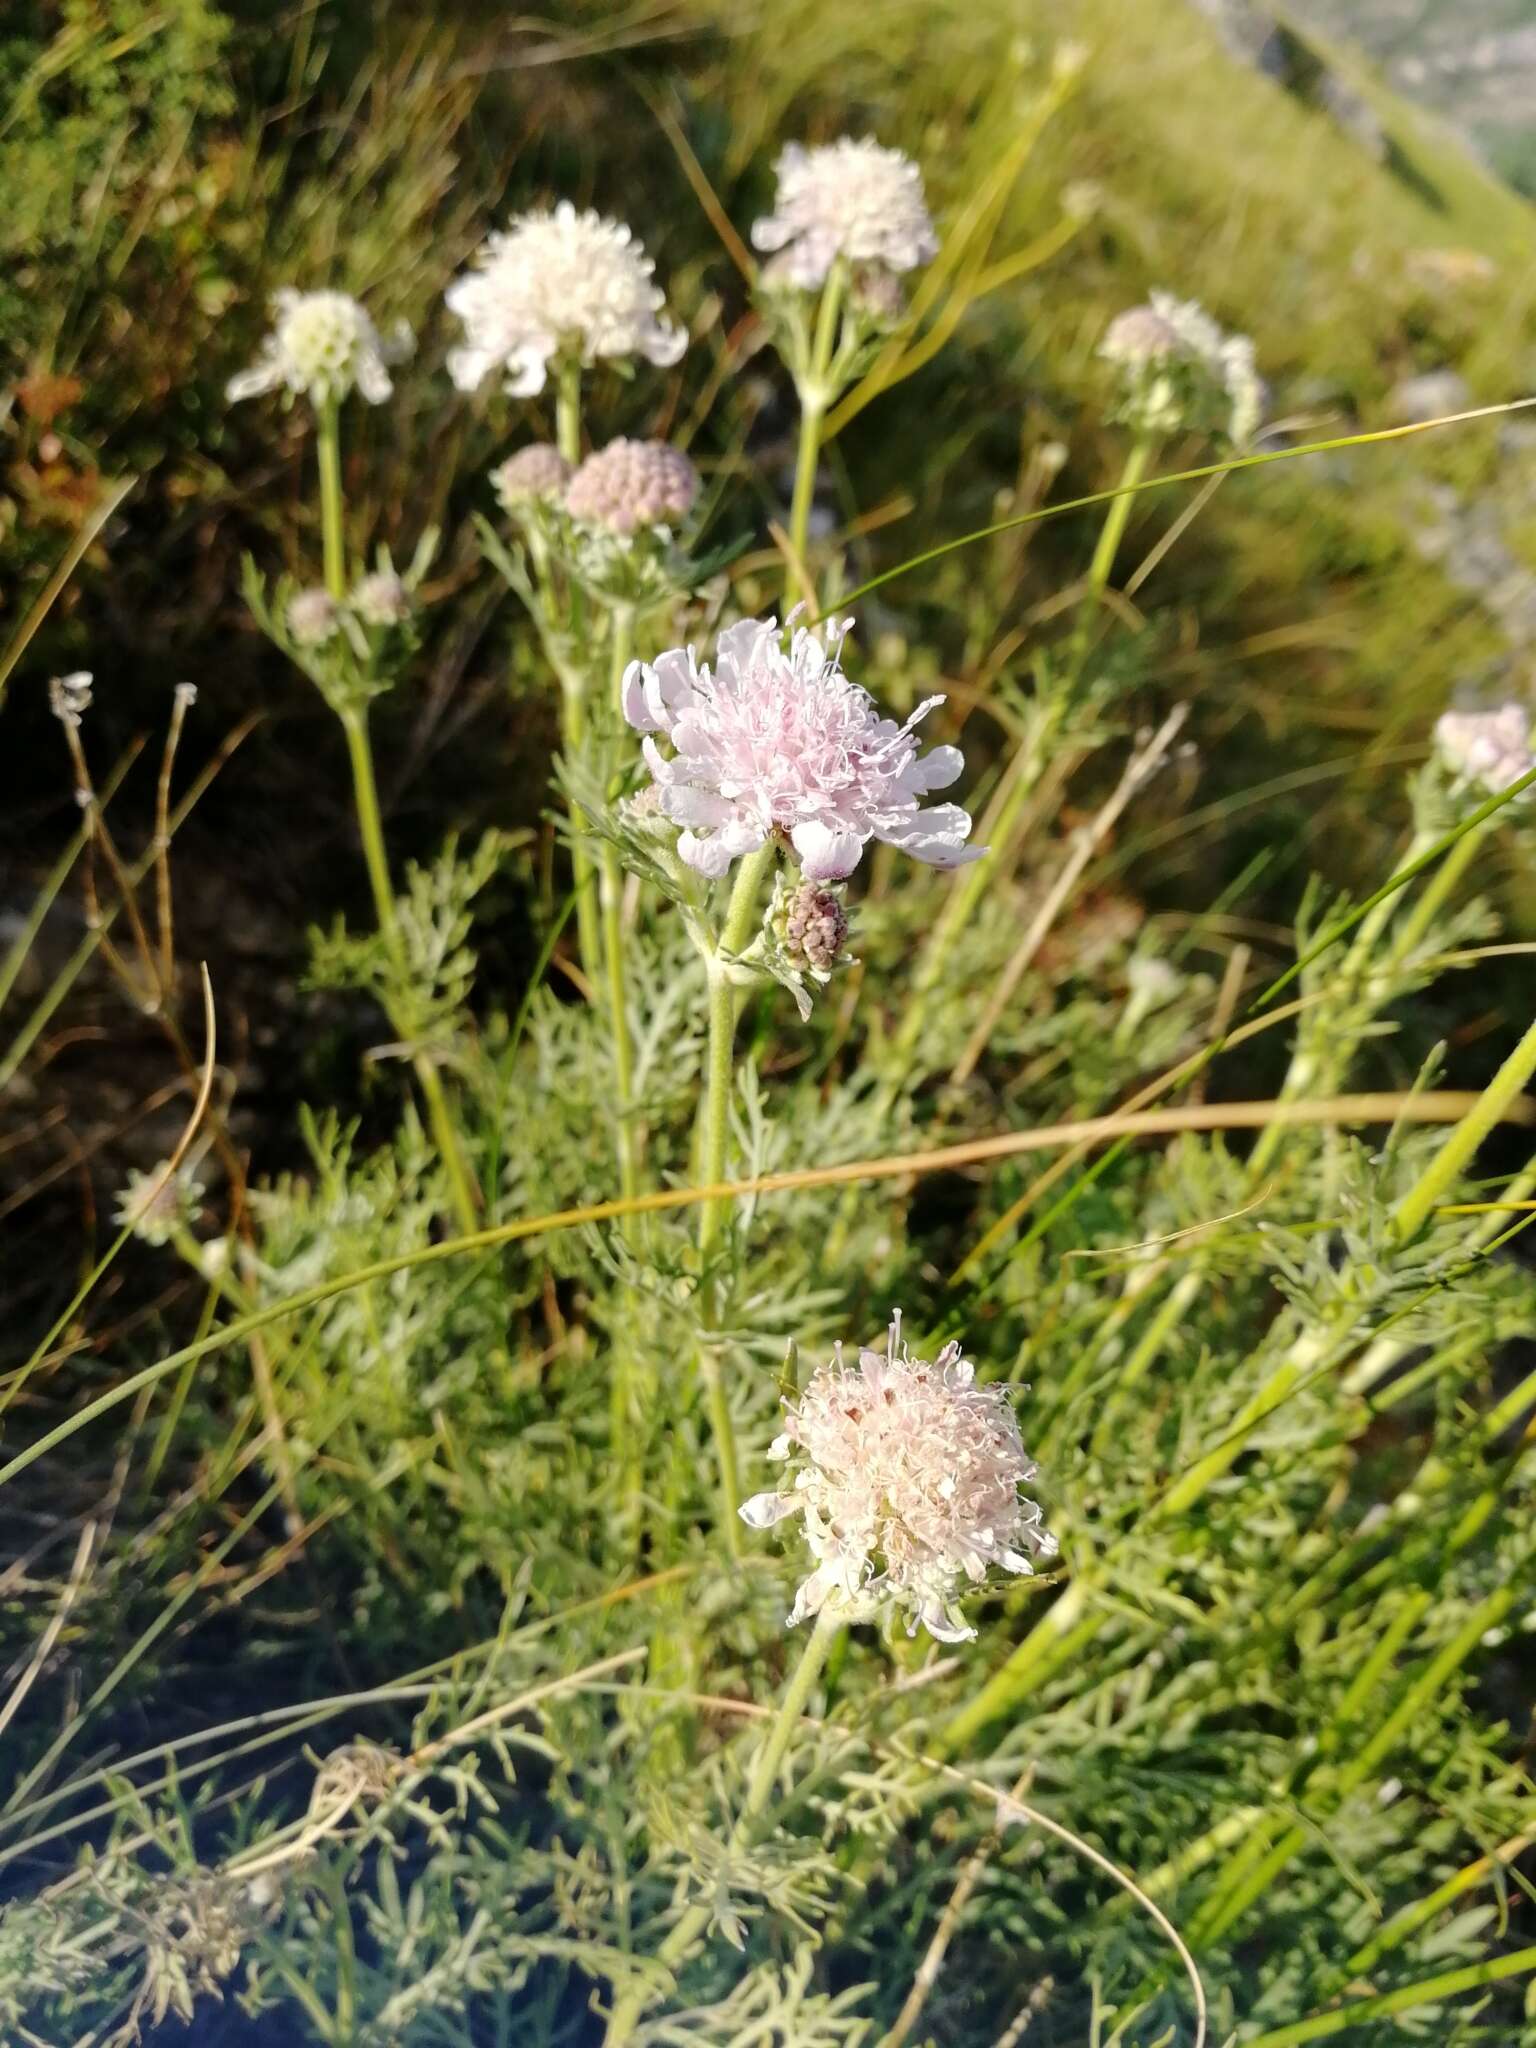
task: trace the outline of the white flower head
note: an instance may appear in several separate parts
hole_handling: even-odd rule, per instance
[[[718,635],[714,668],[699,663],[692,647],[670,650],[652,663],[632,662],[623,678],[623,709],[630,724],[645,734],[644,754],[667,816],[682,829],[676,851],[697,872],[718,879],[736,858],[757,852],[775,835],[788,840],[809,880],[839,880],[853,873],[870,838],[888,843],[933,866],[952,867],[980,858],[987,849],[967,845],[971,816],[955,803],[922,808],[923,797],[956,781],[964,764],[959,749],[945,744],[920,755],[914,728],[942,697],[927,698],[902,725],[881,716],[869,694],[842,674],[841,645],[851,620],[829,626],[826,643],[812,628],[794,628],[787,644],[776,620],[739,622]],[[665,757],[653,735],[665,735],[674,751]]]
[[[751,241],[762,252],[776,252],[771,281],[809,290],[819,289],[839,256],[855,266],[874,265],[888,272],[907,272],[934,258],[939,247],[925,199],[921,174],[916,164],[898,150],[885,148],[871,140],[845,137],[829,145],[809,149],[797,144],[786,145],[776,164],[777,188],[773,212],[752,224]]]
[[[181,1229],[192,1227],[200,1212],[206,1188],[186,1166],[169,1173],[165,1161],[146,1172],[131,1169],[117,1199],[113,1216],[119,1228],[131,1229],[140,1240],[154,1246],[163,1246]]]
[[[1502,792],[1536,766],[1536,753],[1532,747],[1531,715],[1525,706],[1513,700],[1488,711],[1447,711],[1435,726],[1435,741],[1443,762],[1457,780],[1481,782],[1492,793]]]
[[[495,371],[504,373],[508,393],[530,398],[544,389],[550,359],[567,351],[589,366],[601,358],[626,360],[639,355],[660,368],[677,363],[686,348],[686,332],[660,318],[665,295],[653,282],[654,265],[628,227],[563,202],[552,210],[535,210],[516,218],[507,232],[490,235],[476,256],[475,267],[454,281],[446,293],[446,305],[464,323],[464,340],[448,357],[449,372],[459,389],[475,390]]]
[[[1256,371],[1253,342],[1246,336],[1226,334],[1195,301],[1180,301],[1166,291],[1153,290],[1148,303],[1121,314],[1110,324],[1098,353],[1118,371],[1118,389],[1112,417],[1138,432],[1156,436],[1189,431],[1223,434],[1236,448],[1246,446],[1259,426],[1265,391]]]
[[[414,346],[409,327],[400,322],[388,338],[381,337],[369,315],[357,300],[336,290],[303,292],[284,287],[274,294],[275,326],[265,339],[255,364],[229,380],[225,392],[230,403],[280,389],[320,406],[345,399],[355,387],[370,404],[388,400],[393,388],[388,367],[408,359]]]
[[[787,1623],[792,1626],[835,1599],[857,1612],[884,1601],[907,1611],[909,1634],[921,1623],[941,1642],[965,1641],[975,1634],[955,1611],[955,1596],[966,1585],[981,1584],[991,1567],[1022,1574],[1056,1553],[1056,1541],[1041,1525],[1041,1507],[1019,1493],[1037,1474],[1022,1444],[1007,1388],[978,1384],[957,1343],[946,1344],[932,1363],[910,1356],[895,1314],[883,1350],[861,1349],[857,1366],[846,1365],[841,1346],[786,1409],[786,1428],[768,1455],[799,1465],[789,1489],[756,1495],[740,1508],[741,1519],[760,1529],[798,1513],[815,1566],[800,1586]]]

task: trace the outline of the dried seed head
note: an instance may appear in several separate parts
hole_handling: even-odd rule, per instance
[[[54,716],[67,726],[78,730],[85,711],[90,708],[93,696],[93,672],[79,671],[51,679],[48,687],[50,708]]]
[[[492,472],[492,484],[503,507],[508,513],[532,500],[555,502],[562,500],[573,473],[572,466],[554,445],[546,443],[532,443],[516,451]]]
[[[1021,1442],[1008,1391],[1000,1385],[978,1386],[958,1344],[947,1344],[932,1363],[909,1355],[896,1314],[883,1352],[861,1349],[857,1367],[845,1366],[841,1347],[812,1377],[797,1402],[786,1403],[787,1424],[768,1455],[799,1464],[791,1490],[761,1494],[742,1505],[741,1518],[760,1529],[799,1513],[815,1566],[798,1590],[789,1625],[816,1613],[833,1597],[854,1605],[887,1601],[909,1613],[909,1634],[920,1622],[940,1641],[962,1641],[974,1635],[955,1611],[955,1597],[965,1584],[980,1584],[993,1565],[1014,1573],[1032,1572],[1031,1557],[1053,1556],[1056,1540],[1041,1528],[1041,1508],[1018,1493],[1037,1473]]]
[[[317,586],[297,592],[287,605],[286,620],[289,634],[296,645],[307,648],[317,647],[328,641],[337,631],[339,623],[339,607],[328,591]]]
[[[620,437],[586,458],[571,478],[564,501],[570,517],[624,536],[644,528],[676,528],[693,508],[699,489],[699,476],[688,456],[661,441],[635,441]]]

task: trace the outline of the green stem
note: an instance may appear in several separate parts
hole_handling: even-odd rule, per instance
[[[574,466],[581,461],[581,362],[574,357],[561,360],[557,375],[556,398],[556,433],[558,450],[566,461]]]
[[[1483,1962],[1467,1965],[1386,1993],[1347,2004],[1251,2038],[1246,2048],[1294,2048],[1372,2021],[1437,2003],[1451,1995],[1536,1970],[1536,1947],[1530,1947]]]
[[[761,1822],[791,1740],[831,1650],[844,1625],[839,1609],[825,1607],[818,1616],[756,1759],[745,1799],[728,1838],[728,1856],[749,1849],[760,1833]],[[713,1907],[695,1904],[678,1921],[658,1951],[659,1961],[675,1968],[710,1925]],[[635,2024],[644,2010],[644,1992],[629,1992],[617,2002],[604,2035],[604,2048],[619,2048],[630,2040]]]
[[[771,839],[760,851],[739,864],[720,936],[708,968],[708,1039],[699,1167],[702,1186],[713,1187],[725,1179],[733,1080],[738,991],[728,972],[727,957],[744,951],[756,926],[761,885],[777,855]],[[719,1323],[719,1282],[710,1270],[710,1260],[725,1220],[725,1198],[711,1197],[700,1204],[698,1234],[702,1321],[705,1335],[699,1363],[719,1460],[725,1540],[732,1555],[740,1554],[739,1477],[734,1435],[718,1345],[710,1340]]]
[[[1432,921],[1460,881],[1492,829],[1492,820],[1469,828],[1449,851],[1394,935],[1392,950],[1394,961],[1409,958],[1424,937]],[[1426,845],[1434,843],[1432,837],[1426,836]]]
[[[620,1194],[626,1201],[637,1197],[640,1187],[640,1152],[634,1093],[634,1059],[629,1017],[622,908],[623,871],[616,848],[604,844],[600,854],[600,892],[603,952],[614,1068],[616,1133]],[[638,1380],[634,1343],[634,1290],[626,1285],[622,1298],[624,1325],[614,1345],[610,1400],[611,1437],[619,1465],[626,1525],[638,1536],[643,1482]],[[634,615],[627,605],[613,608],[611,662],[615,696],[630,656]],[[641,1242],[641,1219],[629,1214],[619,1226],[625,1243],[633,1249]],[[609,801],[617,793],[610,786]]]
[[[892,1046],[892,1073],[886,1085],[893,1097],[926,1026],[930,998],[942,980],[954,947],[999,874],[1007,872],[1015,855],[1014,839],[1021,817],[1045,767],[1064,718],[1070,714],[1087,657],[1091,625],[1098,612],[1127,523],[1136,488],[1144,478],[1155,447],[1149,437],[1137,437],[1129,451],[1116,494],[1109,502],[1086,579],[1086,588],[1069,648],[1066,678],[1053,688],[1051,708],[1032,724],[1006,767],[978,832],[990,848],[988,857],[965,868],[956,878],[948,898],[919,959],[906,1011]]]
[[[1109,502],[1088,572],[1086,590],[1070,646],[1070,668],[1075,682],[1086,660],[1089,636],[1103,598],[1126,527],[1136,491],[1144,479],[1154,451],[1154,440],[1141,434],[1132,443],[1115,495]]]
[[[829,384],[830,367],[847,280],[847,266],[840,258],[834,262],[823,287],[808,374],[799,379],[800,426],[789,535],[794,562],[804,565],[817,466],[826,411],[835,395]]]
[[[325,587],[332,598],[341,601],[347,592],[338,401],[330,398],[317,409],[317,446]]]
[[[1532,1022],[1467,1116],[1453,1130],[1425,1172],[1398,1205],[1393,1218],[1393,1236],[1401,1244],[1414,1238],[1472,1163],[1481,1144],[1536,1072],[1536,1021]]]
[[[604,978],[599,885],[591,855],[584,840],[585,826],[579,806],[573,798],[568,808],[572,835],[572,862],[577,914],[578,942],[583,971],[592,990],[600,988]],[[562,694],[562,740],[565,754],[574,762],[584,749],[587,735],[587,681],[562,669],[560,675]]]
[[[404,1041],[412,1041],[416,1026],[409,1007],[410,964],[397,916],[384,838],[365,709],[353,704],[340,713],[352,767],[356,811],[379,930],[394,972],[396,991],[389,1006],[392,1026]],[[427,1107],[430,1124],[449,1182],[452,1204],[461,1229],[467,1233],[478,1228],[479,1210],[438,1068],[423,1049],[413,1049],[412,1064]]]

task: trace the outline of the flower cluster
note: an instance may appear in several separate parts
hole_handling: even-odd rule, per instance
[[[832,629],[830,647],[810,627],[794,629],[787,647],[776,620],[739,622],[718,635],[715,668],[699,664],[692,648],[669,650],[653,663],[631,662],[623,680],[623,708],[629,723],[645,734],[644,752],[666,816],[683,828],[676,849],[686,863],[710,878],[722,876],[736,858],[759,851],[774,835],[789,840],[808,880],[838,880],[852,873],[871,837],[933,865],[950,868],[978,858],[987,850],[966,844],[972,819],[954,803],[922,809],[921,798],[954,782],[964,766],[958,748],[940,745],[920,757],[914,728],[942,697],[927,698],[902,725],[881,716],[869,694],[842,674],[839,653],[848,622]],[[664,734],[675,751],[667,758],[655,741]]]
[[[504,509],[511,513],[531,503],[561,501],[573,473],[572,466],[554,445],[547,443],[531,443],[519,449],[492,472],[492,485]]]
[[[841,898],[834,889],[822,883],[803,881],[797,887],[777,892],[769,914],[775,934],[792,966],[824,977],[839,963],[849,933],[849,919]]]
[[[1441,757],[1455,778],[1480,782],[1492,793],[1502,792],[1536,766],[1536,752],[1532,748],[1531,717],[1526,707],[1512,700],[1489,711],[1445,712],[1436,723],[1435,739]]]
[[[274,294],[275,324],[252,367],[230,379],[225,392],[230,403],[281,388],[293,396],[304,396],[317,407],[344,400],[354,388],[372,405],[388,399],[393,389],[388,367],[409,357],[414,345],[409,328],[400,323],[387,339],[381,337],[363,306],[346,294],[328,290],[304,292],[285,287]]]
[[[791,1489],[755,1495],[739,1511],[749,1525],[762,1529],[799,1513],[815,1566],[798,1589],[789,1626],[817,1613],[832,1598],[857,1609],[885,1601],[908,1612],[910,1634],[920,1622],[942,1642],[967,1641],[973,1634],[954,1609],[962,1585],[981,1583],[994,1565],[1015,1574],[1033,1571],[1032,1558],[1054,1555],[1056,1540],[1041,1527],[1041,1508],[1018,1492],[1037,1475],[1023,1447],[1006,1387],[978,1384],[957,1343],[946,1345],[931,1364],[908,1354],[897,1313],[890,1326],[884,1351],[861,1349],[857,1366],[846,1365],[841,1346],[786,1409],[787,1426],[768,1454],[776,1460],[801,1460]]]
[[[810,149],[792,143],[783,150],[776,165],[777,187],[773,211],[753,224],[750,237],[759,251],[776,252],[765,276],[768,282],[809,290],[819,290],[839,256],[857,269],[866,266],[883,273],[907,272],[932,259],[939,250],[918,167],[902,153],[867,140],[844,137],[829,145]]]
[[[1239,449],[1247,445],[1259,425],[1264,392],[1255,368],[1253,342],[1244,336],[1226,334],[1196,302],[1178,300],[1166,291],[1153,291],[1147,304],[1122,313],[1111,323],[1098,352],[1117,371],[1118,391],[1111,416],[1141,434],[1160,436],[1187,431],[1221,434]]]
[[[662,368],[677,363],[687,345],[685,332],[659,318],[665,295],[652,281],[653,264],[627,227],[562,201],[555,209],[533,211],[516,218],[508,232],[490,235],[477,256],[475,268],[455,280],[446,293],[446,305],[464,323],[464,342],[449,354],[448,367],[455,384],[466,391],[478,388],[492,372],[503,372],[510,395],[529,398],[544,390],[550,361],[564,353],[589,366],[601,358],[624,360],[639,356]]]
[[[384,568],[360,577],[344,600],[335,599],[321,586],[301,588],[288,599],[284,616],[289,637],[297,648],[312,650],[325,646],[353,620],[368,628],[384,629],[400,626],[410,619],[412,608],[411,595],[404,580],[393,569]],[[355,640],[359,653],[366,652],[366,641]]]
[[[586,458],[570,479],[563,502],[571,518],[626,537],[641,529],[675,528],[685,520],[698,497],[699,476],[686,454],[659,440],[635,441],[620,437]]]

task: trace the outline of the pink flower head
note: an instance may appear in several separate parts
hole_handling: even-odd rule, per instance
[[[841,880],[855,869],[870,838],[877,838],[937,867],[954,867],[979,858],[987,850],[966,844],[971,816],[954,803],[921,808],[921,798],[954,782],[964,766],[959,749],[945,744],[920,757],[914,727],[943,698],[930,697],[901,725],[880,715],[871,697],[840,670],[841,642],[852,621],[830,627],[828,646],[810,627],[795,628],[786,647],[776,620],[739,622],[718,635],[715,666],[699,665],[692,647],[668,651],[652,663],[631,662],[623,681],[624,712],[630,724],[647,735],[643,749],[666,815],[682,828],[677,851],[685,862],[712,879],[724,874],[734,859],[759,851],[775,833],[789,839],[809,880]],[[654,736],[664,733],[675,751],[664,757]]]
[[[1437,722],[1434,735],[1441,756],[1453,775],[1460,779],[1481,782],[1488,790],[1499,794],[1536,766],[1536,751],[1532,747],[1531,716],[1524,706],[1514,700],[1487,711],[1446,711]]]
[[[910,1356],[895,1314],[883,1350],[861,1349],[857,1368],[845,1365],[841,1345],[786,1411],[788,1426],[769,1451],[770,1458],[803,1461],[789,1491],[758,1494],[740,1507],[741,1519],[759,1529],[800,1513],[815,1567],[799,1587],[789,1626],[817,1612],[833,1597],[857,1607],[885,1599],[910,1610],[909,1633],[921,1622],[939,1641],[963,1641],[975,1634],[955,1612],[954,1597],[962,1585],[982,1583],[991,1566],[1026,1575],[1034,1569],[1025,1549],[1044,1559],[1056,1553],[1056,1540],[1040,1527],[1041,1508],[1018,1493],[1037,1473],[1022,1444],[1007,1388],[978,1384],[957,1343],[946,1344],[932,1363]]]

